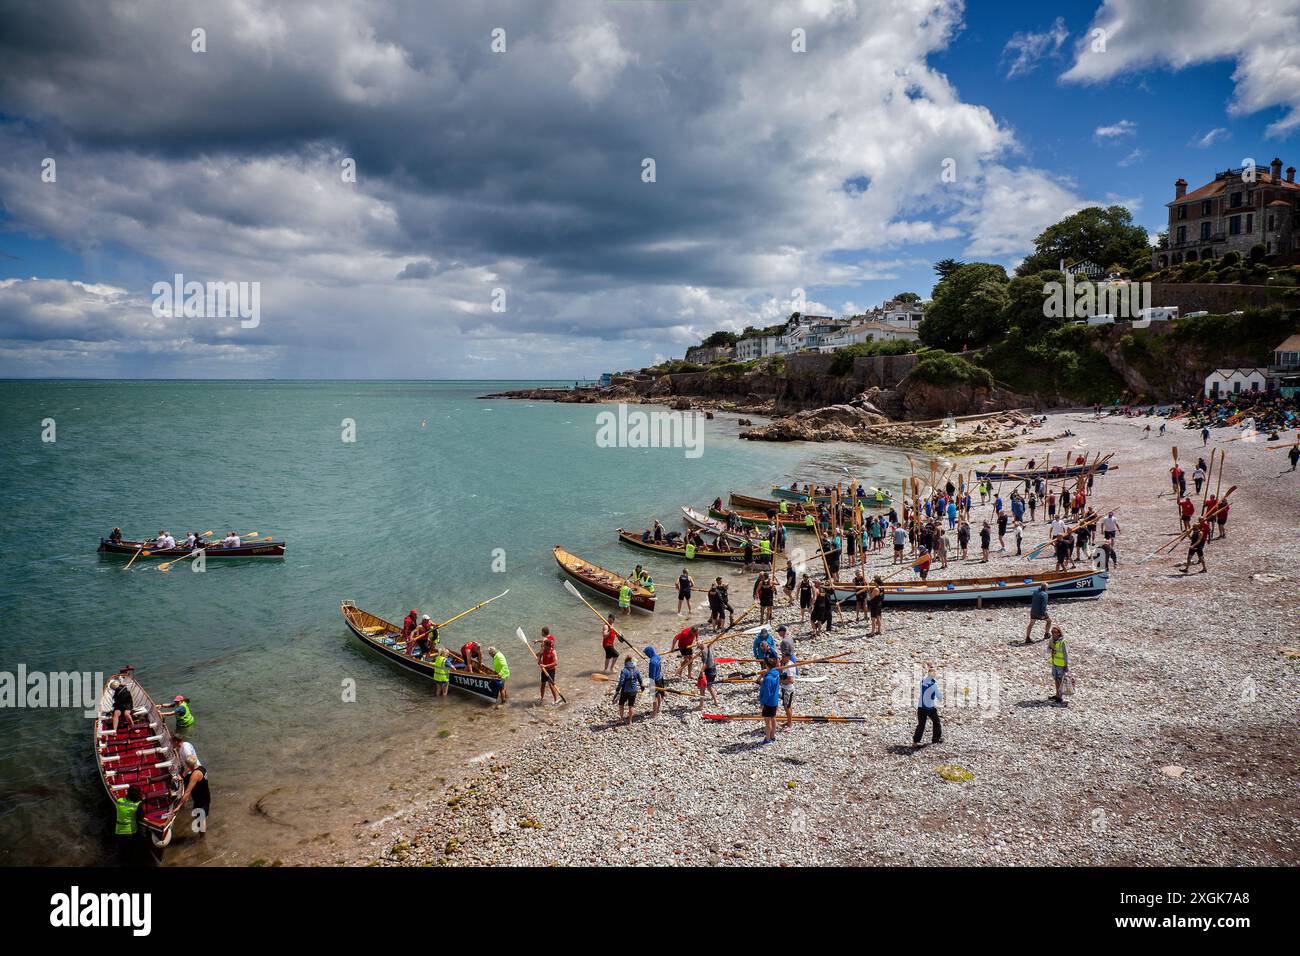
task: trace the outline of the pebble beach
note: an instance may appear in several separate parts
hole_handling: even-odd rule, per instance
[[[886,608],[883,637],[871,637],[850,610],[816,638],[779,592],[774,621],[790,626],[801,660],[851,652],[852,665],[810,665],[797,685],[796,714],[864,715],[861,723],[795,725],[764,746],[762,723],[702,721],[694,699],[670,695],[655,718],[643,693],[631,728],[620,726],[612,695],[569,706],[536,705],[532,669],[516,664],[511,697],[529,701],[529,724],[507,748],[474,758],[459,781],[302,848],[288,863],[330,865],[540,866],[639,865],[1285,865],[1300,862],[1300,760],[1295,683],[1300,663],[1300,557],[1295,548],[1299,478],[1276,443],[1235,441],[1236,429],[1215,429],[1209,445],[1227,452],[1222,487],[1236,486],[1226,537],[1207,546],[1208,574],[1179,572],[1187,548],[1143,561],[1179,527],[1174,500],[1167,492],[1172,445],[1189,475],[1202,450],[1200,434],[1175,421],[1158,437],[1159,421],[1063,412],[1025,435],[1018,449],[997,456],[1056,457],[1072,442],[1120,467],[1096,479],[1091,504],[1101,514],[1114,509],[1122,527],[1108,590],[1097,599],[1053,600],[1048,612],[1066,634],[1077,691],[1066,707],[1054,706],[1046,642],[1022,645],[1029,614],[1027,602],[944,608]],[[993,510],[977,501],[972,521],[976,536],[966,562],[950,541],[948,570],[932,569],[935,578],[1052,570],[1051,558],[1027,562],[994,543],[991,562],[979,563],[978,526]],[[916,684],[931,662],[942,688],[943,743],[913,748]],[[591,682],[603,659],[595,626],[587,659],[569,652],[559,685]],[[757,714],[757,684],[718,684],[718,712]],[[685,621],[666,592],[656,615],[655,647],[662,652]],[[757,613],[714,646],[720,656],[748,657]],[[752,575],[704,568],[728,576],[736,611],[748,608]],[[1026,551],[1049,537],[1042,509],[1023,537]],[[867,554],[867,575],[895,570],[885,549]],[[709,613],[701,592],[689,620],[701,624]],[[730,489],[701,488],[699,505]],[[721,675],[754,667],[721,665]],[[668,686],[694,691],[683,677]]]

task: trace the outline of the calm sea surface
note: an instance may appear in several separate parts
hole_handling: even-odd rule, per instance
[[[536,680],[514,631],[520,625],[533,637],[544,623],[558,635],[561,687],[572,700],[608,689],[588,677],[601,661],[597,621],[563,590],[550,548],[559,543],[598,563],[626,571],[639,560],[665,588],[680,568],[618,544],[616,527],[643,528],[653,516],[679,528],[681,504],[703,507],[731,489],[757,495],[787,476],[834,481],[843,460],[871,482],[897,488],[908,465],[899,452],[859,446],[750,443],[738,439],[734,415],[706,422],[703,456],[689,460],[680,449],[598,448],[596,416],[606,407],[476,399],[487,392],[542,383],[468,382],[224,382],[0,381],[0,671],[108,673],[129,662],[154,699],[189,696],[198,720],[190,737],[209,769],[214,798],[209,833],[200,841],[178,831],[166,862],[240,865],[277,858],[306,843],[348,846],[375,820],[463,773],[469,760],[537,730]],[[97,863],[110,859],[112,814],[94,768],[90,723],[79,708],[0,708],[0,864]],[[461,695],[435,700],[428,683],[378,659],[351,638],[338,611],[344,597],[395,622],[412,606],[440,621],[509,587],[508,596],[445,629],[446,643],[498,643],[512,662],[511,703],[503,708]],[[117,524],[130,539],[167,530],[261,532],[289,542],[284,561],[209,563],[204,573],[98,558],[97,540]],[[637,636],[660,641],[677,630],[669,599],[665,608],[630,625]],[[699,564],[694,577],[721,573],[746,594],[748,585],[726,565]],[[356,421],[356,442],[341,441],[344,418]],[[57,441],[41,441],[44,419],[54,419]],[[504,550],[505,571],[493,570],[494,549]],[[355,702],[344,702],[347,683],[355,681]]]

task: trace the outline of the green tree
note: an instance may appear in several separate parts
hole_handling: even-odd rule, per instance
[[[716,331],[702,341],[702,346],[707,348],[718,347],[727,347],[734,346],[740,337],[737,334],[729,331]]]
[[[1017,276],[1010,281],[1007,287],[1007,300],[1002,317],[1004,329],[1017,328],[1030,339],[1035,339],[1068,321],[1063,318],[1053,318],[1045,315],[1045,301],[1048,296],[1048,283],[1064,284],[1065,275],[1055,270],[1047,270],[1031,276]]]
[[[969,263],[960,266],[936,285],[932,300],[925,308],[925,316],[918,330],[921,343],[932,347],[952,350],[983,345],[1004,333],[1006,326],[1002,316],[1007,304],[1008,277],[1002,266],[989,263]]]
[[[902,292],[896,294],[893,296],[894,300],[901,302],[910,303],[921,302],[921,296],[914,292]]]
[[[946,258],[935,263],[933,267],[940,280],[945,279],[963,265],[961,261],[950,258]]]
[[[1133,224],[1131,213],[1124,206],[1114,205],[1104,208],[1088,207],[1065,218],[1044,230],[1035,240],[1035,252],[1022,261],[1016,271],[1018,275],[1032,275],[1044,270],[1057,268],[1062,259],[1067,263],[1090,260],[1098,264],[1130,261],[1137,250],[1149,252],[1149,239],[1145,228]]]

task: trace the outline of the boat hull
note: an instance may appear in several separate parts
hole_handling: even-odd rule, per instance
[[[1009,575],[1001,579],[960,579],[905,582],[901,584],[883,583],[885,605],[973,603],[979,601],[1029,600],[1040,584],[1047,584],[1049,599],[1098,597],[1106,589],[1110,575],[1105,572],[1062,572],[1051,575],[1024,575],[1017,577]],[[853,600],[857,591],[850,582],[836,581],[836,600],[842,603]]]
[[[181,558],[189,555],[196,549],[180,547],[160,550],[148,549],[141,551],[140,542],[129,542],[115,543],[102,538],[97,550],[100,554],[112,557],[133,557],[140,551],[140,560],[156,560]],[[222,548],[215,545],[209,545],[203,548],[206,560],[259,557],[282,558],[285,554],[286,546],[284,542],[268,541],[261,543],[242,545],[237,548]]]
[[[697,548],[693,557],[688,558],[683,547],[672,547],[662,543],[644,542],[638,534],[619,529],[618,534],[620,540],[626,545],[667,557],[684,561],[711,561],[744,564],[744,552],[720,552],[701,548]],[[760,555],[755,548],[754,563],[765,563]]]
[[[129,667],[107,680],[101,691],[94,729],[93,747],[101,782],[112,804],[133,784],[140,788],[143,796],[141,825],[157,846],[165,846],[170,842],[173,820],[169,818],[180,790],[181,765],[179,756],[171,744],[171,736],[159,707],[133,676]],[[131,691],[136,728],[128,732],[120,721],[117,733],[111,731],[113,692],[108,686],[113,678],[123,681]]]
[[[349,613],[349,608],[357,610],[353,604],[345,601],[342,606],[345,622],[352,633],[364,646],[402,668],[432,681],[434,673],[433,664],[422,658],[409,657],[405,654],[404,645],[392,639],[400,637],[401,630],[390,623],[369,615],[374,620],[386,626],[382,631],[367,633],[367,629]],[[450,686],[482,698],[497,701],[506,681],[496,676],[453,667],[448,675]]]
[[[1018,480],[1035,479],[1042,478],[1048,481],[1061,478],[1077,477],[1091,471],[1097,474],[1104,474],[1110,466],[1104,462],[1094,467],[1086,465],[1063,468],[1055,467],[1048,469],[1035,469],[1031,470],[1002,472],[998,471],[982,471],[978,470],[974,472],[976,480]]]
[[[585,561],[560,546],[555,546],[553,553],[561,570],[576,583],[596,594],[617,603],[620,584],[626,579],[609,570]],[[650,613],[654,612],[656,595],[639,586],[633,586],[631,608]]]
[[[893,505],[892,496],[884,495],[880,500],[876,499],[870,488],[867,495],[860,499],[853,499],[847,494],[841,494],[841,501],[846,504],[859,500],[865,503],[869,509],[874,506],[885,508]],[[808,503],[808,496],[802,492],[779,486],[772,486],[771,491],[774,498],[791,502]],[[812,496],[813,504],[829,504],[831,500],[831,495],[820,494]],[[754,501],[760,501],[764,499],[755,499],[733,494],[731,497],[734,501],[737,497]]]

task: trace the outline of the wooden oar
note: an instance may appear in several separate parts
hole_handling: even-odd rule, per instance
[[[485,600],[449,619],[441,623],[433,625],[434,630],[439,630],[452,623],[487,605],[509,593],[509,588],[500,594]]]
[[[145,547],[142,542],[137,549],[136,553],[132,557],[128,563],[123,569],[124,571],[129,570],[130,567],[139,556],[145,551]]]
[[[671,688],[665,686],[661,687],[656,687],[655,690],[673,694],[684,697],[697,698],[701,695]],[[618,679],[607,674],[598,674],[594,673],[590,676],[592,680],[607,682],[616,682]]]
[[[604,626],[609,627],[613,630],[615,637],[630,648],[644,660],[644,653],[629,642],[617,629],[612,627],[604,616],[587,601],[569,580],[563,582],[566,590],[576,597],[599,618]]]
[[[827,715],[822,716],[796,715],[788,719],[799,722],[831,723],[850,722],[865,722],[871,718],[863,716],[849,716]],[[713,721],[761,721],[765,719],[762,715],[736,715],[714,714],[702,714],[703,719]],[[775,718],[781,720],[786,718]]]
[[[543,677],[559,696],[562,702],[567,703],[567,700],[550,674],[540,663],[540,661],[525,633],[521,627],[517,627],[516,632],[517,635],[527,648],[542,672]]]

